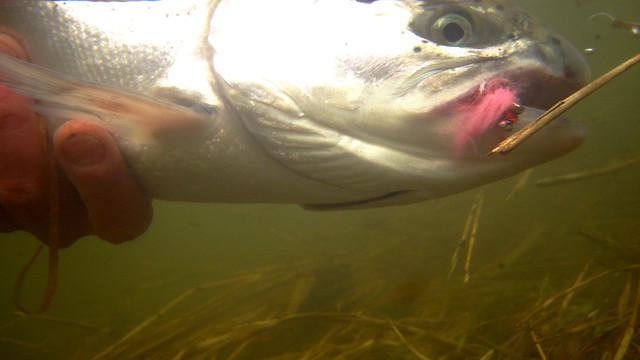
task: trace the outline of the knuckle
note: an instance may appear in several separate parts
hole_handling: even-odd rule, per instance
[[[22,209],[35,207],[37,205],[43,200],[44,195],[40,185],[35,181],[30,181],[26,179],[10,179],[0,182],[0,200],[4,206],[11,211],[11,209]]]

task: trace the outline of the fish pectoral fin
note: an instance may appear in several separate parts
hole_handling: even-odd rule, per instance
[[[57,122],[73,119],[83,120],[99,124],[115,134],[138,142],[151,142],[160,138],[177,138],[201,132],[211,124],[212,111],[206,113],[176,104],[155,99],[142,95],[106,86],[83,82],[69,78],[64,75],[39,66],[22,61],[0,53],[0,83],[25,96],[39,101],[32,106],[35,111],[47,118]]]

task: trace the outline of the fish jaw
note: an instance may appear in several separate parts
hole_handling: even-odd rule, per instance
[[[335,210],[349,210],[409,204],[451,195],[514,175],[523,170],[557,158],[573,151],[583,142],[587,134],[587,128],[582,124],[571,121],[563,116],[546,126],[533,137],[505,155],[488,156],[484,154],[470,157],[458,157],[456,161],[451,161],[447,158],[433,158],[428,163],[417,157],[398,157],[395,166],[405,169],[417,169],[422,174],[434,174],[428,181],[429,187],[425,186],[392,191],[372,197],[349,202],[304,204],[305,209],[320,211]],[[545,112],[535,108],[526,108],[513,129],[514,133],[534,121]],[[426,180],[422,178],[422,186]]]

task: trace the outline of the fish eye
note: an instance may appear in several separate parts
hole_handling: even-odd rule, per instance
[[[454,46],[462,46],[466,45],[472,33],[472,26],[470,21],[465,17],[459,14],[446,14],[434,22],[431,33],[434,41],[443,45]]]
[[[447,41],[451,43],[455,43],[459,41],[464,37],[465,33],[464,29],[459,24],[454,22],[450,22],[445,25],[442,29],[442,33],[444,37]]]

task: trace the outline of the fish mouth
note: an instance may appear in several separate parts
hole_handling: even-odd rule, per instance
[[[479,92],[488,87],[494,86],[506,87],[511,88],[516,94],[518,105],[540,109],[547,109],[569,96],[586,84],[575,82],[569,78],[550,73],[542,69],[514,69],[507,72],[503,72],[486,79],[462,95],[446,103],[443,107],[449,107],[454,104],[472,103],[477,100]]]
[[[586,84],[574,81],[569,77],[559,76],[555,74],[551,74],[541,69],[525,69],[512,71],[501,76],[509,80],[515,85],[519,100],[519,105],[541,109],[548,109],[558,102],[566,98]]]
[[[510,134],[536,120],[530,115],[539,114],[573,93],[581,87],[578,81],[568,76],[560,76],[549,72],[544,68],[517,68],[496,74],[481,81],[462,95],[446,103],[443,108],[457,119],[458,127],[452,134],[453,152],[459,158],[463,156],[477,157],[489,147],[491,148]],[[564,120],[565,128],[575,127]],[[576,147],[582,141],[576,141],[572,139],[571,143],[576,143]],[[526,117],[520,115],[526,112]]]
[[[526,70],[505,75],[519,87],[518,96],[518,105],[522,106],[525,112],[530,112],[515,131],[519,130],[538,119],[550,108],[582,88],[588,83],[588,70],[582,74],[569,71],[569,67],[565,67],[565,75],[552,74],[541,69]],[[556,147],[556,152],[551,158],[564,155],[574,150],[581,145],[587,134],[587,130],[584,124],[572,121],[565,117],[560,117],[541,131],[542,135],[552,139],[547,147]],[[526,143],[522,146],[527,148]]]

